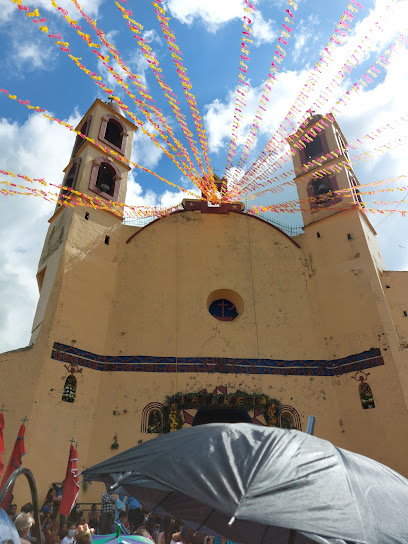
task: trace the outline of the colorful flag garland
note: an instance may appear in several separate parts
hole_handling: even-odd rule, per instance
[[[188,104],[193,118],[207,168],[207,173],[204,177],[202,188],[211,202],[217,202],[218,198],[209,156],[206,131],[203,127],[202,118],[199,112],[195,96],[191,93],[192,87],[191,83],[187,75],[187,70],[182,63],[182,54],[176,42],[175,36],[168,23],[170,18],[166,17],[166,13],[161,0],[157,0],[152,2],[156,16],[169,49]]]

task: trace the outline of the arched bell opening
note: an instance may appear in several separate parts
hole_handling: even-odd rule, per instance
[[[114,169],[110,164],[106,163],[102,163],[99,167],[95,186],[108,195],[113,196],[115,187],[115,181],[116,173]]]
[[[116,165],[105,157],[99,157],[93,161],[89,185],[89,189],[108,200],[114,201],[118,199],[121,180],[121,174]]]

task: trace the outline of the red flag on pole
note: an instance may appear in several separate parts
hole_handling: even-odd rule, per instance
[[[3,413],[0,412],[0,478],[4,468],[3,458],[2,460],[2,455],[5,451],[4,446],[3,434],[3,430],[5,426],[4,417]]]
[[[16,440],[5,472],[1,483],[0,488],[2,488],[11,474],[18,468],[22,465],[22,457],[25,453],[24,440],[25,429],[25,425],[23,423],[19,430],[19,432]],[[5,498],[2,505],[2,509],[6,510],[11,492],[11,488]]]
[[[59,513],[66,516],[69,515],[76,501],[79,491],[79,481],[77,464],[78,456],[76,450],[71,443],[68,462],[62,498],[59,509]]]

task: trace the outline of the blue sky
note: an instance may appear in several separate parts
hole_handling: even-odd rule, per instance
[[[243,8],[242,0],[166,0],[165,5],[170,19],[169,24],[176,36],[208,136],[212,167],[219,176],[224,174],[232,122],[239,63]],[[107,95],[84,73],[10,0],[0,0],[0,87],[70,123],[76,124],[97,97],[105,100]],[[38,293],[35,278],[37,265],[52,209],[46,202],[30,197],[0,197],[0,217],[4,246],[0,261],[0,290],[3,302],[0,311],[0,351],[27,345]],[[295,25],[278,80],[270,95],[270,101],[254,152],[247,164],[258,155],[278,126],[306,81],[348,3],[310,0],[301,0],[295,13]],[[34,113],[0,93],[0,168],[57,183],[62,182],[62,170],[69,160],[74,134]],[[393,57],[388,72],[382,70],[375,82],[353,98],[337,119],[349,142],[408,113],[406,102],[408,54],[403,48]],[[407,16],[406,2],[387,0],[360,1],[364,9],[359,9],[351,26],[353,30],[338,49],[332,71],[321,78],[327,83],[368,33],[371,40],[372,51],[344,82],[328,104],[332,105],[366,70],[394,39],[397,33],[404,33]],[[257,0],[256,5],[248,75],[251,86],[239,144],[244,144],[274,53],[288,2],[284,0]],[[182,141],[182,134],[162,92],[139,50],[136,42],[112,0],[87,0],[81,3],[85,12],[95,20],[133,71],[144,76],[150,93],[169,120]],[[165,41],[149,0],[135,0],[122,5],[133,11],[133,18],[144,25],[144,34],[158,59],[166,80],[177,94],[188,119],[189,128],[194,131],[180,84]],[[369,218],[374,226],[378,225],[378,239],[387,269],[408,269],[407,219],[394,214],[386,218],[377,215]],[[61,33],[75,56],[90,69],[99,73],[106,84],[116,83],[86,45],[52,6],[50,0],[40,0],[35,3],[23,2],[32,9],[39,8],[41,16],[46,18],[50,33]],[[184,196],[147,174],[134,170],[130,177],[127,200],[128,204],[167,205],[179,203]],[[358,165],[354,170],[361,184],[406,174],[408,162],[403,145]],[[134,143],[132,159],[176,183],[191,189],[191,182],[139,131]],[[403,122],[399,128],[384,133],[384,139],[360,147],[354,154],[370,150],[377,145],[408,135]],[[70,0],[57,1],[68,12],[96,42],[97,37]],[[264,205],[296,198],[296,190],[290,188],[283,193],[261,197],[253,203]],[[367,198],[369,205],[372,200],[400,200],[406,193],[394,191]],[[282,222],[301,224],[301,216],[279,214],[276,218]],[[134,110],[119,87],[115,85],[115,92]],[[372,32],[375,21],[381,21],[382,31]],[[398,209],[408,209],[402,203]]]

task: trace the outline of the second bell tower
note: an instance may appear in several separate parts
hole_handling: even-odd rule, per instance
[[[359,184],[353,171],[347,149],[347,143],[335,119],[329,114],[324,116],[311,112],[309,118],[289,140],[293,154],[293,162],[296,175],[295,180],[301,205],[303,220],[305,226],[325,218],[347,208],[358,206],[362,207],[363,203],[358,189]]]

